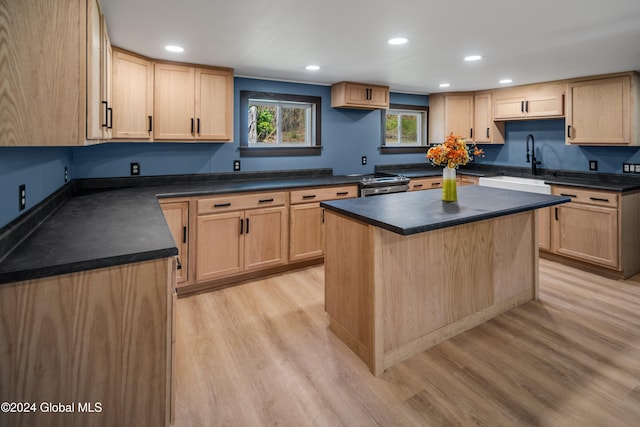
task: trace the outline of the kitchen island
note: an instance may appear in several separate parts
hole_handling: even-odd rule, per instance
[[[440,190],[413,192],[321,203],[325,210],[325,309],[330,319],[330,329],[366,363],[374,375],[379,375],[387,368],[457,334],[474,327],[516,306],[538,297],[538,254],[536,209],[568,202],[570,198],[472,186],[458,188],[459,202],[442,203]]]

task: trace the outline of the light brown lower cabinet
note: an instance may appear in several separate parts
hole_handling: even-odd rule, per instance
[[[324,257],[324,212],[319,203],[323,201],[353,198],[357,197],[358,189],[356,185],[348,185],[350,186],[309,188],[298,190],[291,190],[290,196],[289,253],[289,261],[294,262]]]
[[[620,265],[619,260],[619,243],[618,218],[618,195],[614,193],[608,194],[590,192],[585,197],[581,197],[586,191],[563,187],[565,188],[554,188],[554,193],[570,196],[576,201],[555,207],[553,213],[554,217],[553,228],[553,251],[559,254],[601,265],[618,269]],[[588,202],[592,199],[603,200],[598,204]]]
[[[547,208],[542,208],[537,211],[538,228],[539,242],[539,249],[547,250],[547,251],[551,250],[551,217],[552,207],[545,207]]]
[[[33,402],[36,410],[18,413],[0,413],[0,426],[167,426],[171,416],[172,389],[173,321],[175,274],[175,258],[165,258],[0,285],[0,328],[2,335],[0,342],[0,397],[3,402]],[[50,404],[74,404],[73,412],[46,412]]]
[[[291,262],[321,257],[323,256],[324,233],[323,220],[324,214],[319,202],[313,203],[306,203],[290,206],[290,245],[289,258]]]
[[[201,199],[198,200],[198,213],[196,223],[196,243],[195,247],[196,267],[195,282],[204,282],[243,273],[286,264],[287,260],[287,222],[286,193],[264,193],[244,195],[231,195]],[[270,206],[262,208],[258,206]]]
[[[622,277],[626,278],[640,272],[640,248],[637,243],[640,239],[640,225],[637,220],[640,215],[640,192],[624,193],[554,185],[552,189],[552,194],[570,197],[572,201],[552,208],[549,217],[551,224],[551,243],[548,249],[552,253],[616,271]]]
[[[177,270],[176,277],[178,286],[182,285],[189,280],[189,247],[188,243],[189,221],[189,201],[185,199],[170,199],[168,200],[162,200],[160,204],[168,226],[171,232],[178,249],[177,264]]]

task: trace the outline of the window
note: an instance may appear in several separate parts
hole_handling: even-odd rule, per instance
[[[321,103],[320,97],[241,91],[241,110],[243,114],[243,128],[246,129],[241,138],[241,156],[298,155],[311,155],[320,154],[320,138],[319,123]]]
[[[427,107],[421,107],[406,105],[391,104],[389,109],[383,112],[382,122],[383,136],[382,147],[381,149],[382,153],[397,153],[422,152],[427,144],[427,117],[428,111]]]

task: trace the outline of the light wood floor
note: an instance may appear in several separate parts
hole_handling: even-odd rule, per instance
[[[313,267],[222,290],[179,299],[177,305],[176,396],[176,426],[423,426],[466,425],[505,426],[640,426],[640,275],[622,282],[608,279],[540,259],[540,300],[525,304],[391,368],[378,378],[372,376],[364,364],[328,330],[323,305],[323,266]]]

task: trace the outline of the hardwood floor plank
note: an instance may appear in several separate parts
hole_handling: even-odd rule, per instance
[[[610,426],[640,426],[640,275],[619,282],[545,260],[540,260],[540,299],[514,309],[388,369],[379,377],[372,376],[363,362],[328,329],[328,319],[324,309],[324,266],[315,266],[212,292],[180,298],[177,304],[176,391],[176,426],[251,426],[272,425],[295,426],[461,426],[474,425],[501,426]]]

